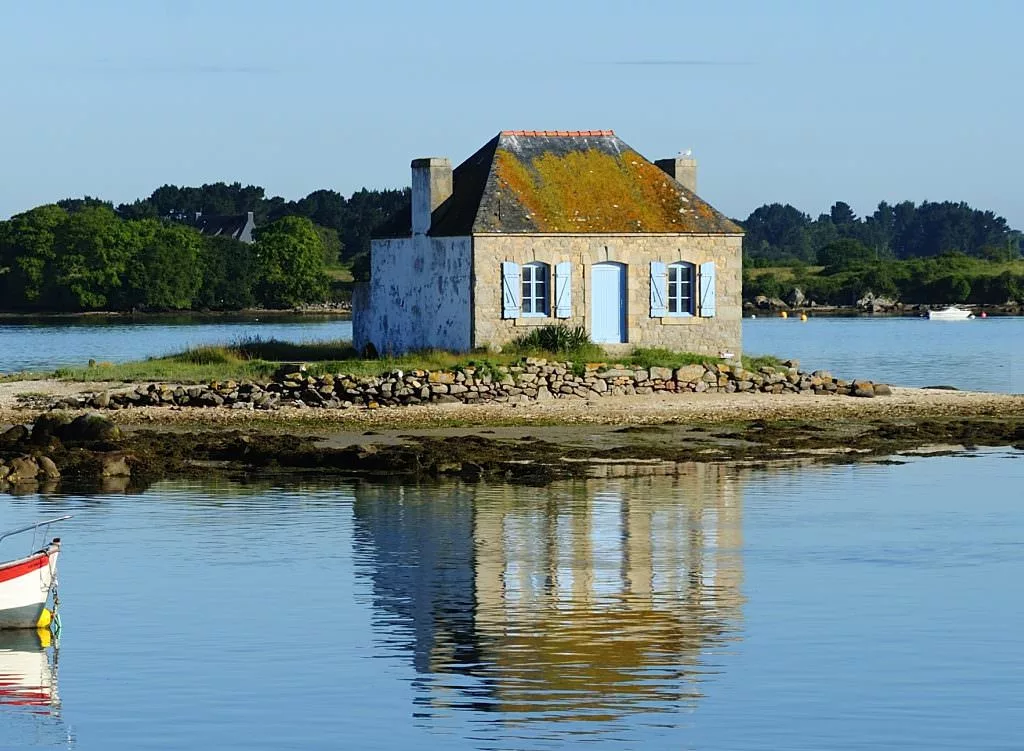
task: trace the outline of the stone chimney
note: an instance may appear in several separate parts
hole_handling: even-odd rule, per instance
[[[688,151],[673,158],[656,160],[656,165],[693,193],[697,193],[697,161]]]
[[[432,212],[453,193],[453,172],[450,160],[446,158],[430,157],[415,159],[411,162],[412,176],[412,234],[426,234],[430,229]]]

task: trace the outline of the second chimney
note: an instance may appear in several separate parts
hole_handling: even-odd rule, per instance
[[[693,193],[697,192],[697,161],[688,153],[679,155],[673,158],[656,160],[656,165]]]
[[[415,159],[411,162],[412,178],[412,234],[426,234],[430,229],[432,212],[453,193],[453,171],[449,158],[430,157]]]

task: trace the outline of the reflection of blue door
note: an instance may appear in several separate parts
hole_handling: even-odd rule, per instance
[[[613,262],[604,262],[592,265],[591,326],[591,338],[596,343],[622,343],[627,341],[626,316],[626,265]]]

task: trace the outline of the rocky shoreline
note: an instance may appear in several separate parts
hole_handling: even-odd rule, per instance
[[[181,430],[118,426],[107,415],[52,413],[38,415],[31,427],[18,423],[0,434],[0,492],[18,493],[60,491],[115,492],[142,490],[152,482],[172,478],[249,480],[268,477],[284,481],[317,477],[355,480],[418,482],[453,476],[464,480],[542,484],[558,479],[629,474],[674,474],[695,463],[724,462],[760,463],[786,461],[825,463],[899,460],[898,455],[932,445],[945,452],[981,446],[1013,446],[1024,451],[1024,403],[1010,402],[1016,408],[1012,415],[997,407],[989,415],[926,414],[835,418],[829,415],[800,419],[736,419],[719,420],[663,419],[660,423],[528,426],[420,429],[387,429],[324,434],[322,430],[277,432],[266,428]],[[805,402],[797,397],[770,397]]]
[[[826,371],[802,372],[797,361],[786,361],[781,367],[765,366],[753,372],[737,364],[689,365],[676,368],[629,368],[622,365],[582,364],[527,358],[518,365],[453,370],[394,372],[376,377],[358,377],[344,374],[312,376],[300,369],[284,371],[267,383],[226,381],[195,385],[153,383],[58,398],[28,400],[33,407],[48,408],[117,410],[144,407],[245,409],[249,410],[370,408],[455,403],[519,403],[560,399],[586,399],[666,393],[797,393],[822,396],[849,396],[865,398],[891,395],[890,386],[865,380],[843,380]]]
[[[795,290],[785,299],[760,295],[744,301],[743,310],[745,315],[752,316],[785,312],[789,313],[838,317],[856,317],[864,315],[883,315],[897,317],[927,317],[929,310],[948,308],[952,303],[937,304],[905,303],[895,299],[869,293],[851,305],[845,306],[822,304],[806,299],[799,290]],[[1009,302],[1001,305],[963,303],[962,306],[990,316],[1012,316],[1021,315],[1024,309],[1020,303]]]

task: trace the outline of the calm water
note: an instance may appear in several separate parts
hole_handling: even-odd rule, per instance
[[[841,377],[854,378],[860,377],[905,386],[951,385],[961,389],[1024,394],[1024,317],[998,317],[951,322],[933,321],[921,318],[860,317],[854,318],[812,317],[806,323],[795,319],[768,318],[744,319],[744,352],[752,354],[775,354],[799,359],[806,369],[826,369]]]
[[[179,352],[189,347],[210,344],[226,344],[247,338],[280,339],[296,342],[323,340],[352,339],[352,321],[331,317],[297,316],[293,318],[274,317],[264,321],[255,318],[241,319],[148,319],[142,322],[92,320],[88,319],[21,322],[0,319],[0,372],[52,370],[63,365],[84,366],[89,360],[123,362]]]
[[[906,386],[951,385],[963,389],[1024,393],[1024,317],[1006,317],[960,322],[930,322],[923,318],[812,318],[805,324],[796,319],[762,318],[744,320],[744,351],[798,358],[808,369],[828,369],[841,377],[862,377]],[[30,324],[0,323],[0,372],[52,369],[65,364],[83,365],[90,359],[116,362],[172,353],[194,345],[231,342],[248,337],[277,338],[294,341],[350,339],[351,321],[334,319],[311,320],[307,317],[290,320],[249,321],[116,323],[89,322]]]
[[[1024,561],[1024,453],[995,450],[964,456],[910,460],[908,464],[764,470],[693,466],[681,477],[576,481],[543,489],[488,485],[251,487],[162,485],[136,496],[3,498],[0,502],[0,529],[58,512],[77,514],[63,529],[61,595],[64,624],[55,679],[34,705],[0,700],[0,747],[304,749],[556,749],[572,745],[597,749],[1018,749],[1024,728],[1024,604],[1020,582]],[[0,641],[0,675],[41,674],[39,647]]]

